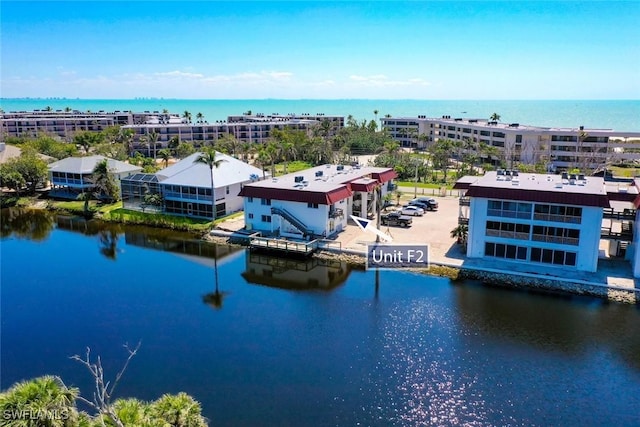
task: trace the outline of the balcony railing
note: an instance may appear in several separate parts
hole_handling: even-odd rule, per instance
[[[166,199],[192,200],[200,201],[204,201],[211,202],[212,196],[208,195],[190,194],[175,192],[165,191],[163,194]]]
[[[459,217],[458,220],[458,224],[461,225],[468,225],[469,223],[469,218],[463,217]]]
[[[576,238],[546,235],[534,234],[533,233],[532,238],[533,241],[537,241],[549,243],[569,245],[578,246],[579,244],[579,240],[580,239]]]
[[[516,211],[504,210],[492,209],[488,209],[487,213],[489,217],[490,216],[503,217],[513,218],[526,219],[531,219],[531,213],[529,212]]]
[[[470,197],[460,197],[459,200],[459,206],[470,206]]]
[[[561,222],[578,224],[581,223],[581,217],[577,216],[569,216],[553,214],[539,213],[534,213],[533,219],[536,220],[554,222]]]
[[[519,232],[503,230],[487,229],[485,234],[488,236],[495,237],[507,238],[523,240],[529,240],[529,232]]]

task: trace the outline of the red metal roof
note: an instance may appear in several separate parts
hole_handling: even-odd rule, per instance
[[[471,184],[470,182],[456,182],[453,187],[453,189],[460,190],[465,190],[469,188],[470,188]]]
[[[366,192],[370,192],[374,191],[379,184],[379,182],[375,180],[363,179],[358,179],[349,183],[350,189],[353,191]]]
[[[245,185],[240,192],[238,196],[260,198],[298,202],[311,203],[315,203],[325,205],[330,205],[347,198],[353,194],[351,190],[346,185],[326,192],[304,190],[288,188],[273,188]]]
[[[608,198],[606,194],[592,194],[561,192],[532,190],[505,188],[470,186],[465,196],[497,199],[523,201],[581,206],[606,207],[610,207]]]
[[[372,178],[377,180],[381,183],[384,183],[396,178],[397,178],[397,174],[395,170],[391,169],[388,169],[388,170],[380,172],[372,172],[371,174]]]

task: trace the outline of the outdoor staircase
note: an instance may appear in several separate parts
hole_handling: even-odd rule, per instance
[[[314,234],[312,230],[310,230],[307,226],[294,216],[284,209],[276,207],[271,207],[271,213],[280,216],[286,220],[290,223],[297,229],[307,236],[311,236]]]

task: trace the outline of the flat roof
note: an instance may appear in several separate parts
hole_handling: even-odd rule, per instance
[[[582,179],[565,179],[560,175],[525,173],[517,173],[517,176],[509,176],[492,171],[480,177],[474,182],[469,183],[466,195],[473,197],[539,202],[569,205],[604,207],[610,207],[603,177],[586,177]],[[464,188],[462,185],[457,188]]]
[[[266,188],[285,189],[294,188],[304,191],[328,191],[344,185],[353,181],[365,179],[370,175],[372,180],[377,180],[381,175],[383,178],[382,183],[394,178],[385,179],[389,171],[393,170],[389,168],[339,165],[331,164],[327,164],[296,172],[253,183],[246,185]],[[363,184],[368,184],[363,181],[358,181]],[[297,178],[301,182],[296,182]]]
[[[353,191],[371,191],[381,183],[387,182],[396,177],[396,173],[390,168],[338,165],[328,164],[265,180],[246,184],[239,195],[247,197],[259,197],[278,200],[296,201],[326,204],[331,204],[350,196]]]
[[[640,136],[640,132],[618,131],[608,128],[566,127],[548,127],[506,122],[497,122],[482,118],[457,118],[407,117],[382,118],[383,121],[396,120],[403,120],[415,122],[438,122],[448,125],[464,125],[470,127],[476,126],[485,129],[493,129],[517,131],[537,131],[567,133],[576,133],[584,131],[592,136],[597,135],[607,135],[611,134],[618,135],[622,137],[636,137]]]

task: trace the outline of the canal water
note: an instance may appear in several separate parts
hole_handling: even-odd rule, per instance
[[[85,369],[68,357],[90,351],[101,356],[108,376],[114,376],[127,356],[122,344],[142,344],[119,387],[119,395],[151,400],[165,393],[187,392],[199,400],[212,425],[386,426],[391,425],[640,425],[640,309],[583,297],[562,297],[492,288],[469,282],[453,283],[446,279],[392,271],[372,272],[353,270],[343,263],[281,259],[253,254],[234,247],[202,243],[180,234],[146,228],[110,226],[36,212],[14,210],[1,212],[1,386],[3,390],[20,380],[46,374],[57,374],[90,398],[92,381]]]

